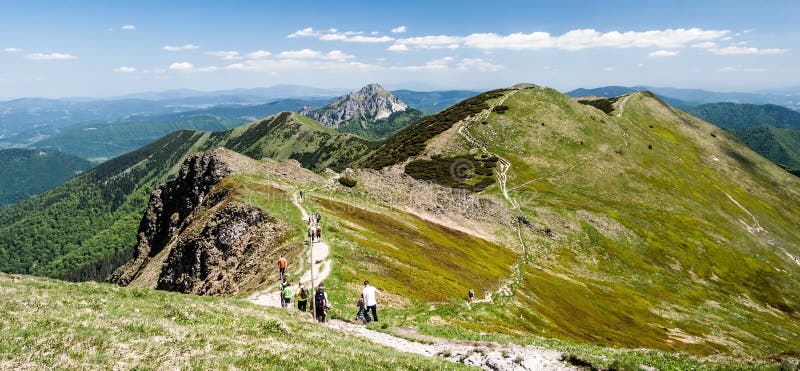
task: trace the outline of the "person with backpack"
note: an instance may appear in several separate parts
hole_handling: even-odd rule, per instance
[[[473,289],[469,289],[468,294],[469,298],[469,302],[470,304],[473,303],[475,294]]]
[[[316,231],[316,236],[317,242],[320,242],[321,240],[321,234],[322,232],[321,227],[317,226]]]
[[[371,319],[366,311],[363,298],[359,298],[357,304],[358,311],[357,312],[355,319],[357,321],[361,321],[364,323],[368,323],[372,320]]]
[[[319,224],[321,220],[321,215],[322,214],[318,213],[316,215],[316,223]]]
[[[286,303],[284,299],[284,291],[288,286],[289,284],[286,278],[287,277],[283,277],[280,284],[281,284],[281,289],[279,294],[281,305],[282,308],[286,308]]]
[[[313,245],[315,233],[315,230],[313,226],[309,226],[308,231],[308,235],[311,242]]]
[[[285,272],[287,265],[287,261],[283,255],[282,254],[279,260],[278,259],[278,264],[280,277],[282,280],[285,276]]]
[[[288,309],[290,306],[291,301],[293,294],[292,288],[290,284],[287,281],[287,285],[284,287],[282,292],[283,296],[283,300],[284,302],[283,307]]]
[[[306,312],[307,304],[309,296],[308,290],[305,287],[305,285],[301,285],[297,294],[296,300],[297,302],[298,310],[301,312]]]
[[[362,296],[365,302],[366,307],[367,311],[371,310],[372,314],[372,319],[376,322],[378,322],[378,318],[376,309],[377,303],[377,297],[378,289],[368,283],[370,282],[365,280],[364,283],[364,288],[362,291]]]
[[[327,312],[330,306],[328,300],[327,295],[324,290],[324,284],[320,283],[317,291],[314,298],[314,302],[317,322],[324,323],[326,318]]]

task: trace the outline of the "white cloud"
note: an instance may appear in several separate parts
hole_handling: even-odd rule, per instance
[[[407,30],[406,26],[402,25],[391,29],[391,32],[394,33],[405,33]]]
[[[397,43],[388,47],[387,50],[390,51],[401,52],[408,51],[409,49],[406,44],[397,44]]]
[[[724,67],[720,69],[720,72],[766,72],[769,70],[765,68],[746,68],[727,66],[729,67]]]
[[[706,49],[715,48],[717,47],[717,43],[709,41],[705,42],[704,42],[691,45],[692,48],[699,48]]]
[[[120,27],[121,30],[126,30],[130,31],[131,30],[135,30],[136,28],[136,26],[131,24],[127,24]]]
[[[218,57],[224,60],[236,60],[241,59],[240,53],[237,51],[215,51],[211,52],[207,52],[204,54],[208,55]]]
[[[696,43],[719,39],[731,31],[725,30],[706,30],[698,28],[686,28],[657,30],[617,32],[613,31],[602,33],[592,29],[581,29],[571,30],[561,35],[554,36],[547,32],[515,33],[504,35],[493,33],[474,33],[466,36],[436,35],[396,39],[395,44],[422,49],[449,48],[455,48],[459,46],[487,50],[499,49],[516,50],[560,49],[565,50],[579,50],[587,48],[625,48],[636,47],[640,48],[653,47],[668,49],[684,47],[692,43]]]
[[[338,34],[333,33],[329,34],[320,35],[319,40],[326,41],[339,41],[346,40],[347,36],[342,34]]]
[[[660,50],[648,53],[648,57],[657,57],[655,58],[664,57],[671,57],[676,56],[680,53],[678,51]]]
[[[265,58],[273,54],[268,51],[262,50],[257,50],[259,51],[252,52],[247,54],[247,58],[252,59],[260,59]]]
[[[199,48],[199,46],[194,44],[183,44],[185,45],[177,46],[172,46],[168,45],[163,47],[163,50],[172,52],[181,51],[194,50]]]
[[[181,71],[189,71],[193,69],[194,69],[194,65],[192,63],[186,62],[174,62],[176,63],[172,63],[169,67],[170,70]]]
[[[422,49],[444,48],[445,47],[452,44],[457,44],[462,42],[463,38],[458,36],[436,35],[428,36],[406,38],[395,40],[395,44],[410,46]]]
[[[321,56],[321,52],[309,49],[303,49],[296,51],[284,51],[278,54],[279,59],[280,58],[297,59],[318,58]]]
[[[286,37],[290,38],[305,37],[318,36],[320,33],[316,31],[315,32],[313,28],[309,27],[293,32]],[[334,29],[330,29],[334,32],[337,31]]]
[[[504,67],[498,64],[494,64],[479,58],[472,59],[463,59],[456,65],[458,69],[463,71],[468,70],[476,70],[482,72],[496,72],[502,69]]]
[[[10,53],[14,53],[21,52],[22,50],[22,49],[11,47],[7,47],[9,48],[4,48],[4,52]]]
[[[394,41],[395,39],[391,37],[387,36],[376,37],[374,36],[363,36],[357,35],[359,36],[348,37],[342,40],[346,42],[367,43],[382,43]]]
[[[713,54],[720,55],[758,55],[779,54],[784,53],[790,51],[787,49],[772,48],[770,49],[761,49],[753,47],[733,46],[727,46],[729,47],[715,48],[709,49]]]
[[[614,71],[614,68],[612,67],[605,67],[601,70],[608,72]]]
[[[64,53],[34,53],[24,56],[28,59],[37,60],[66,60],[77,59],[77,57],[73,55]]]
[[[449,68],[451,63],[455,60],[451,57],[446,57],[440,59],[432,60],[427,62],[423,65],[419,65],[405,66],[395,67],[395,69],[414,71],[444,70]]]
[[[324,55],[325,59],[327,59],[339,61],[343,61],[355,58],[355,56],[347,54],[339,50],[333,50]]]
[[[322,70],[327,71],[348,72],[352,73],[368,71],[374,71],[384,69],[380,66],[352,61],[347,61],[332,59],[325,59],[324,55],[320,54],[320,58],[292,59],[250,59],[237,63],[226,66],[225,69],[230,70],[275,73],[275,71],[284,71],[288,70],[295,71]]]
[[[117,68],[116,67],[113,71],[115,72],[126,73],[132,73],[137,71],[136,67],[122,66]]]
[[[215,66],[199,67],[194,66],[191,62],[176,62],[169,65],[169,70],[177,71],[182,72],[213,72],[219,69]]]

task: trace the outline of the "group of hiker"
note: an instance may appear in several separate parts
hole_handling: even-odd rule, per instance
[[[279,269],[281,277],[281,283],[280,299],[282,307],[288,309],[291,305],[292,299],[296,300],[298,311],[303,312],[313,311],[318,322],[324,323],[330,306],[324,284],[320,283],[312,298],[305,284],[300,283],[297,292],[295,292],[290,281],[285,277],[286,259],[282,255],[278,262]],[[365,280],[361,295],[357,303],[358,310],[355,319],[364,322],[378,321],[377,306],[378,289]],[[313,308],[308,307],[308,299],[313,299]]]
[[[321,237],[322,231],[320,223],[321,221],[321,216],[318,212],[317,214],[309,216],[308,221],[308,236],[311,243],[317,242],[321,242]]]

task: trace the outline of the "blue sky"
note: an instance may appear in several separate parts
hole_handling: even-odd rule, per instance
[[[332,88],[353,88],[375,81],[393,88],[436,89],[451,88],[488,89],[525,81],[562,89],[608,85],[646,85],[745,91],[800,85],[800,28],[796,24],[800,1],[735,2],[731,1],[641,1],[587,2],[482,1],[322,2],[285,1],[275,2],[134,1],[6,2],[0,6],[0,97],[110,96],[134,92],[185,88],[207,90],[256,87],[290,83]]]

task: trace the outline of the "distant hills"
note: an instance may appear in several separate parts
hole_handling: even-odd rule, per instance
[[[782,106],[796,110],[800,110],[800,90],[793,93],[779,94],[767,92],[761,93],[718,92],[696,89],[685,89],[664,87],[642,86],[625,87],[621,86],[606,86],[590,89],[580,88],[565,93],[570,96],[575,97],[589,96],[612,97],[637,91],[650,91],[658,95],[664,100],[677,107],[681,108],[709,103],[727,102],[749,104],[772,104]]]
[[[800,112],[795,111],[782,106],[770,104],[761,105],[749,104],[741,104],[725,102],[719,103],[710,103],[684,108],[685,111],[695,116],[724,128],[746,128],[765,125],[770,125],[775,127],[800,130]]]
[[[91,165],[88,161],[74,156],[51,150],[31,149],[1,149],[0,154],[0,207],[13,203],[44,192],[89,169]]]

